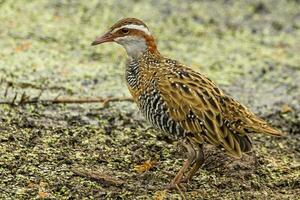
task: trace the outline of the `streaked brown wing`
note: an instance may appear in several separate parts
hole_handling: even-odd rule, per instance
[[[219,100],[224,94],[218,89],[214,83],[204,76],[187,68],[180,66],[176,72],[174,68],[164,76],[160,76],[158,83],[159,90],[162,97],[166,103],[169,110],[169,114],[172,119],[180,123],[183,128],[197,136],[198,135],[203,135],[207,140],[209,142],[216,145],[222,145],[231,156],[240,157],[243,150],[248,149],[251,144],[248,137],[249,145],[243,142],[243,135],[239,135],[230,130],[225,124],[225,120],[222,113],[222,109]],[[244,145],[242,151],[240,144]]]

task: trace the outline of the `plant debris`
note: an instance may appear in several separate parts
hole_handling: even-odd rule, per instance
[[[77,175],[89,178],[94,180],[109,183],[107,184],[118,185],[116,186],[124,184],[124,181],[121,180],[108,175],[103,173],[103,172],[89,170],[77,168],[72,168],[71,171]]]
[[[143,173],[148,171],[154,167],[156,167],[154,166],[158,163],[155,161],[148,160],[139,165],[135,165],[134,168],[135,171],[139,173]]]

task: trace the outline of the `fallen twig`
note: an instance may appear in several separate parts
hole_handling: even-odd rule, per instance
[[[28,97],[24,99],[25,95],[20,101],[19,104],[41,104],[45,105],[52,104],[74,104],[93,103],[103,103],[104,107],[105,107],[109,105],[109,103],[113,102],[126,101],[131,102],[134,100],[131,98],[125,97],[121,97],[101,98],[74,98],[64,97],[52,99],[44,99],[44,100],[36,98],[30,99]],[[1,104],[15,105],[16,103],[15,99],[16,101],[17,94],[16,94],[13,99],[13,101],[0,101],[0,105]]]
[[[29,100],[29,96],[27,96],[25,92],[23,92],[20,99],[19,104],[23,104],[23,102],[27,102],[25,101]]]
[[[7,104],[14,105],[16,99],[18,95],[18,93],[15,93],[15,95],[12,101],[11,102],[7,102]]]
[[[8,82],[4,93],[4,97],[6,97],[8,93],[10,87],[14,86],[13,85],[12,83]]]
[[[121,185],[125,183],[125,181],[121,180],[103,173],[99,171],[95,171],[84,169],[76,168],[72,168],[71,171],[77,175],[84,177],[85,177],[98,181],[103,181],[109,184],[116,185]]]

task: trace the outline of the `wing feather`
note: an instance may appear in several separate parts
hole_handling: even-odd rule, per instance
[[[180,70],[184,70],[190,76],[182,78],[174,71],[168,72],[168,76],[161,76],[157,82],[157,86],[163,99],[166,103],[169,109],[169,116],[181,125],[183,129],[194,134],[196,136],[203,135],[207,141],[215,145],[220,145],[224,147],[229,154],[237,157],[241,157],[241,150],[239,146],[239,141],[234,136],[232,132],[225,126],[222,111],[222,106],[218,101],[218,97],[224,94],[216,87],[214,83],[205,77],[187,68],[180,68]]]
[[[251,150],[251,142],[249,138],[246,134],[253,132],[260,132],[272,135],[281,135],[281,132],[267,125],[265,121],[255,115],[244,106],[225,94],[208,78],[184,66],[180,65],[179,67],[170,68],[165,75],[160,76],[157,82],[157,86],[163,99],[166,103],[169,109],[169,116],[175,121],[179,123],[187,131],[192,133],[196,136],[203,135],[207,141],[213,144],[223,146],[229,155],[241,158],[242,152],[246,152]]]

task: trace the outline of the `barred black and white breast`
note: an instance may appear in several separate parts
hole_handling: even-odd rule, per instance
[[[168,109],[166,104],[159,93],[157,89],[152,88],[152,89],[146,91],[141,94],[139,98],[139,104],[138,104],[141,111],[147,120],[156,128],[166,133],[169,133],[171,137],[172,136],[176,138],[180,138],[184,136],[185,132],[183,128],[181,127],[179,123],[175,122],[169,115]]]
[[[141,87],[140,82],[140,68],[139,61],[136,59],[131,59],[133,60],[128,60],[127,62],[125,74],[125,78],[127,82],[128,86],[128,88],[131,90],[135,90],[140,87]]]
[[[152,70],[150,69],[143,69],[140,65],[140,60],[131,60],[127,65],[125,77],[130,91],[135,99],[140,110],[143,115],[145,116],[146,120],[150,122],[153,127],[166,133],[170,134],[176,138],[184,136],[185,132],[183,128],[180,125],[180,124],[171,119],[168,113],[168,109],[166,104],[162,98],[157,88],[157,77],[154,76],[150,77],[143,76],[146,70]],[[149,67],[155,67],[154,65]]]

